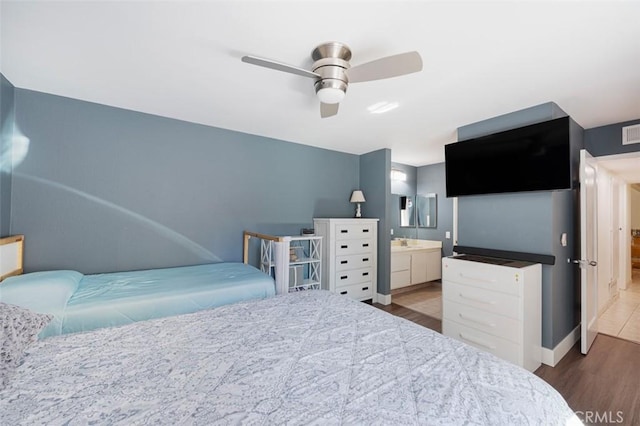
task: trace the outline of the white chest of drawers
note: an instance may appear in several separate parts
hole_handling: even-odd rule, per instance
[[[315,234],[323,237],[322,288],[330,291],[348,296],[357,300],[373,299],[377,288],[377,233],[378,219],[314,218],[314,226]]]
[[[496,265],[454,258],[442,258],[443,316],[443,334],[457,339],[532,371],[541,365],[541,279],[542,269],[540,264],[527,264],[521,267]]]

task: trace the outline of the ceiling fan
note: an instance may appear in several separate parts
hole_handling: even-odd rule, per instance
[[[418,52],[414,51],[385,57],[352,67],[349,63],[351,56],[351,49],[346,45],[339,42],[327,42],[318,46],[312,51],[311,56],[314,61],[311,71],[287,64],[263,58],[252,56],[242,56],[243,62],[315,79],[315,91],[321,103],[321,118],[337,115],[339,103],[344,99],[349,83],[364,82],[395,77],[421,71],[422,67],[422,59]]]

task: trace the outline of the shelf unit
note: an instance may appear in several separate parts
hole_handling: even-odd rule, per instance
[[[322,236],[285,236],[275,240],[261,239],[261,257],[260,266],[262,271],[276,277],[276,290],[277,294],[296,291],[321,288]],[[285,272],[280,274],[278,270]]]

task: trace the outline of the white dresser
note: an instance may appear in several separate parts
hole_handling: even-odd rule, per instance
[[[319,218],[315,218],[314,223],[315,234],[323,238],[322,288],[337,293],[345,295],[357,300],[373,299],[377,289],[377,235],[378,219]]]
[[[442,327],[444,335],[455,338],[532,371],[538,368],[541,363],[541,264],[506,260],[504,264],[485,263],[477,261],[463,260],[463,258],[442,258],[443,320]]]

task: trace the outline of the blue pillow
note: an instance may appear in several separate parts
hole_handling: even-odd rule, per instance
[[[83,276],[80,272],[68,270],[57,270],[55,271],[36,272],[6,278],[0,285],[0,302],[21,306],[36,312],[56,314],[60,312],[64,312],[67,302],[76,290]]]
[[[53,320],[39,333],[39,339],[60,333],[67,303],[76,290],[83,277],[82,273],[70,270],[57,270],[55,271],[36,272],[10,277],[0,283],[0,302],[20,306],[38,313],[53,315]]]

